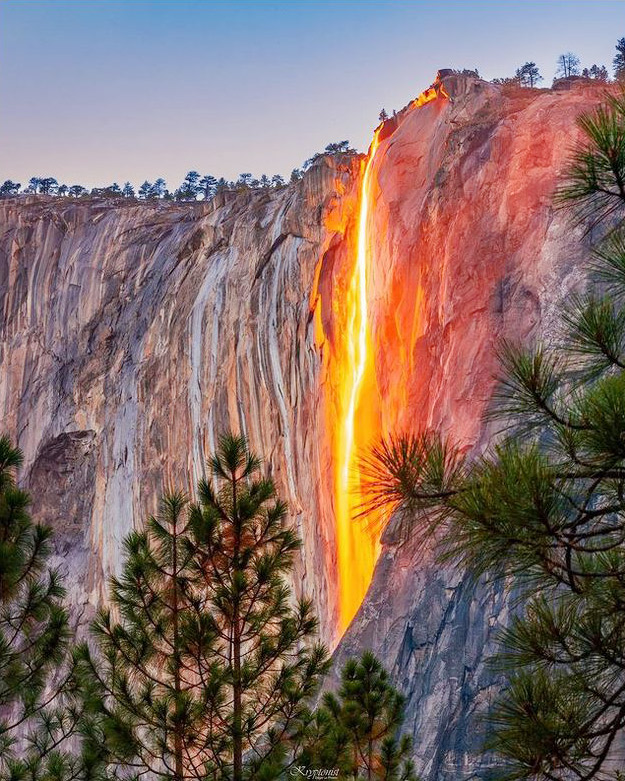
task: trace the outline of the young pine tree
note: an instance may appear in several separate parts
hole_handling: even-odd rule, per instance
[[[430,433],[402,436],[380,443],[365,461],[372,494],[369,508],[384,506],[403,515],[406,530],[419,519],[445,531],[446,553],[478,575],[513,576],[525,603],[502,636],[497,662],[507,676],[507,684],[492,713],[493,734],[490,744],[500,756],[500,769],[492,775],[499,778],[546,780],[617,778],[614,751],[625,737],[625,109],[625,97],[610,97],[604,106],[579,118],[584,139],[574,155],[558,200],[575,206],[578,220],[607,234],[596,250],[591,269],[599,285],[586,294],[571,297],[563,319],[563,338],[559,345],[525,349],[508,345],[503,348],[504,373],[496,411],[509,432],[480,461],[468,464],[451,444]]]
[[[93,626],[99,652],[92,656],[85,644],[77,652],[77,673],[86,714],[85,743],[91,753],[99,756],[112,777],[130,777],[148,772],[154,777],[181,779],[205,777],[209,757],[210,724],[207,719],[206,688],[211,685],[215,637],[208,613],[209,598],[203,587],[203,577],[197,566],[187,502],[180,493],[164,496],[160,516],[150,518],[145,531],[131,533],[125,542],[126,558],[121,576],[111,582],[111,609],[101,611]]]
[[[16,487],[13,472],[22,463],[22,455],[5,436],[0,441],[0,779],[65,778],[79,767],[65,750],[66,741],[76,730],[78,714],[62,701],[71,673],[67,660],[67,650],[70,637],[67,614],[62,604],[64,593],[58,574],[46,566],[51,549],[51,529],[32,522],[28,510],[30,499],[28,494]]]
[[[286,506],[276,498],[272,481],[258,476],[259,462],[241,437],[225,436],[210,463],[215,481],[200,482],[199,503],[189,507],[181,495],[166,496],[160,518],[150,520],[146,531],[131,534],[126,543],[126,560],[121,578],[113,580],[111,599],[115,613],[104,610],[94,626],[100,653],[93,658],[85,647],[81,650],[80,677],[91,719],[87,731],[94,752],[104,746],[109,772],[120,778],[151,772],[154,777],[182,779],[212,779],[275,778],[288,760],[292,728],[318,687],[319,677],[327,669],[326,652],[321,646],[307,644],[317,627],[306,600],[293,607],[285,577],[289,574],[299,542],[287,522]]]
[[[326,693],[321,704],[315,712],[310,725],[304,725],[304,747],[298,760],[301,767],[335,769],[339,771],[339,777],[372,781],[416,781],[413,764],[410,758],[411,742],[408,736],[399,734],[403,718],[404,699],[393,687],[383,667],[371,652],[366,651],[361,658],[348,660],[341,672],[341,682],[337,693]]]
[[[274,778],[282,771],[289,756],[293,730],[308,708],[308,703],[317,690],[321,677],[329,668],[324,646],[309,643],[317,628],[309,600],[301,600],[293,607],[290,590],[285,580],[293,567],[293,556],[301,544],[287,520],[287,506],[276,498],[273,481],[258,476],[260,462],[248,449],[243,437],[225,436],[210,464],[216,482],[202,481],[199,487],[200,503],[194,507],[192,518],[199,556],[198,565],[205,576],[207,588],[211,596],[213,625],[219,639],[216,645],[220,660],[215,667],[215,686],[211,699],[215,735],[226,748],[215,753],[213,760],[219,777],[239,781],[248,776],[261,779]]]

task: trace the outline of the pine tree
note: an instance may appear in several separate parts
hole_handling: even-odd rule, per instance
[[[149,192],[147,196],[150,199],[154,200],[161,199],[164,195],[166,191],[166,182],[163,178],[159,177],[155,181],[152,185]]]
[[[404,699],[392,686],[383,667],[371,652],[366,651],[361,658],[348,660],[341,672],[341,682],[337,694],[326,693],[309,726],[304,729],[304,748],[299,757],[299,767],[320,767],[338,770],[341,777],[371,781],[415,781],[414,767],[410,758],[411,742],[407,735],[399,736],[403,715]]]
[[[533,62],[527,62],[516,70],[515,76],[520,86],[533,88],[537,83],[543,79],[536,64]]]
[[[68,645],[70,638],[67,614],[62,604],[64,593],[58,573],[46,566],[51,550],[51,529],[33,523],[28,511],[30,497],[16,486],[13,473],[22,463],[22,454],[4,436],[0,440],[0,779],[35,779],[43,776],[61,779],[75,771],[78,766],[70,754],[63,750],[67,740],[76,730],[79,714],[62,700],[71,679],[71,668],[68,662]]]
[[[625,423],[625,97],[609,97],[606,104],[578,119],[584,138],[573,157],[557,200],[574,208],[575,218],[608,234],[596,249],[591,269],[600,286],[586,294],[571,297],[564,311],[562,343],[551,348],[541,345],[528,349],[506,344],[502,348],[503,374],[494,414],[501,417],[506,433],[484,458],[469,464],[455,447],[429,431],[382,441],[363,461],[371,494],[364,511],[382,507],[399,514],[406,532],[438,529],[444,536],[444,553],[477,575],[512,577],[524,604],[503,635],[496,664],[507,674],[507,684],[491,714],[492,736],[489,744],[504,762],[494,778],[547,780],[614,778],[607,764],[617,743],[625,737]]]
[[[199,182],[199,191],[202,193],[204,200],[210,200],[215,193],[216,187],[218,183],[217,179],[211,175],[205,174]]]
[[[20,183],[16,183],[11,180],[5,180],[3,184],[0,187],[0,197],[8,197],[16,195],[19,191],[21,185]]]
[[[240,173],[236,183],[237,187],[246,188],[250,187],[253,178],[252,174],[248,172]]]
[[[616,54],[613,60],[614,76],[617,81],[625,81],[625,36],[617,41],[616,46]]]
[[[308,645],[317,628],[309,600],[301,600],[292,608],[290,590],[284,580],[292,568],[294,554],[301,544],[287,522],[287,509],[284,503],[276,499],[273,481],[257,476],[260,464],[241,437],[225,436],[210,464],[216,483],[202,481],[199,486],[200,504],[194,508],[193,519],[199,549],[202,553],[200,564],[212,596],[213,617],[220,640],[221,663],[216,670],[220,688],[211,701],[218,730],[229,749],[214,756],[221,777],[240,781],[246,772],[262,778],[274,777],[283,765],[290,739],[291,729],[306,710],[308,701],[318,688],[320,677],[327,669],[326,650],[320,645]]]
[[[46,177],[38,179],[38,190],[41,194],[48,195],[52,195],[56,194],[58,188],[58,184],[57,180],[53,177]]]
[[[567,52],[558,56],[556,77],[565,78],[569,78],[573,76],[579,75],[580,58],[571,52]]]
[[[145,180],[138,190],[138,197],[143,200],[149,199],[152,189],[153,185],[149,181]]]
[[[258,477],[259,460],[248,451],[244,438],[226,436],[210,464],[216,482],[202,481],[199,486],[199,503],[189,506],[179,493],[165,498],[161,517],[150,520],[146,531],[131,534],[126,543],[126,560],[122,576],[112,582],[111,600],[119,619],[109,611],[102,612],[94,627],[101,654],[93,656],[85,646],[80,651],[79,676],[90,716],[88,742],[95,751],[105,746],[110,773],[122,777],[149,771],[156,777],[181,779],[209,779],[275,778],[288,759],[292,728],[305,710],[327,666],[325,649],[308,643],[317,626],[307,600],[290,607],[290,590],[283,579],[290,571],[299,542],[287,522],[285,505],[276,499],[273,481]]]
[[[181,185],[176,192],[176,199],[186,201],[195,201],[200,190],[200,183],[201,175],[196,171],[189,171]]]
[[[232,189],[233,185],[232,183],[227,181],[225,178],[221,177],[217,182],[215,188],[216,193],[224,192],[230,189]]]
[[[86,742],[92,752],[106,758],[106,764],[115,777],[124,777],[149,771],[156,777],[172,777],[177,780],[205,777],[210,750],[206,747],[212,733],[206,710],[206,688],[211,685],[211,668],[214,662],[214,634],[207,611],[209,599],[203,588],[203,576],[197,566],[187,504],[181,493],[164,496],[160,517],[150,518],[145,531],[131,533],[125,542],[126,559],[121,577],[112,580],[110,600],[118,620],[110,609],[101,611],[93,627],[100,654],[92,655],[84,644],[78,651],[78,675],[82,694],[89,717]]]
[[[588,69],[584,69],[581,75],[585,75],[589,78],[597,80],[603,82],[607,82],[609,79],[609,75],[607,69],[605,65],[599,66],[594,64]]]

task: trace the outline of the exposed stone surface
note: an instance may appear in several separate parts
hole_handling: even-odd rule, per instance
[[[320,358],[314,346],[310,299],[317,263],[334,237],[325,226],[324,212],[334,208],[337,191],[353,181],[351,159],[329,161],[309,173],[303,183],[280,191],[233,194],[204,206],[115,205],[36,198],[0,201],[0,405],[3,429],[16,439],[25,454],[23,482],[32,489],[35,513],[59,530],[59,552],[68,571],[71,601],[90,610],[104,597],[107,578],[119,569],[122,539],[149,514],[158,511],[157,499],[164,488],[176,486],[189,490],[203,472],[206,455],[214,450],[217,436],[228,428],[245,431],[254,449],[264,455],[307,545],[297,573],[298,588],[314,594],[326,637],[335,625],[334,534],[315,509],[323,504],[319,477],[323,438],[318,426]]]
[[[36,514],[59,530],[59,555],[67,568],[71,599],[89,613],[104,595],[107,576],[118,570],[122,537],[152,511],[163,486],[192,486],[220,430],[239,427],[265,457],[305,541],[295,586],[314,595],[325,638],[333,639],[337,605],[330,458],[323,398],[329,382],[328,361],[355,220],[358,160],[341,157],[321,160],[295,187],[219,197],[207,206],[136,206],[21,198],[0,201],[0,409],[3,427],[26,453],[22,481],[33,490]],[[575,116],[601,93],[587,82],[560,93],[547,90],[503,90],[475,79],[446,74],[443,82],[449,96],[401,113],[383,135],[375,162],[374,256],[369,296],[382,428],[388,431],[423,425],[443,429],[469,449],[483,448],[489,434],[480,418],[492,393],[496,344],[502,336],[525,339],[539,332],[550,334],[553,314],[566,291],[581,284],[580,261],[588,249],[580,234],[552,204],[552,192],[575,134]],[[482,777],[473,753],[479,746],[475,715],[492,696],[494,680],[484,665],[496,630],[507,618],[503,591],[472,587],[460,571],[439,566],[417,533],[405,546],[388,533],[369,594],[337,652],[337,661],[367,645],[378,653],[408,697],[408,728],[414,735],[419,768],[430,781]],[[325,344],[315,342],[315,319],[322,321]]]
[[[483,421],[497,371],[496,348],[501,338],[526,341],[538,335],[552,339],[558,308],[568,292],[585,284],[581,270],[589,245],[566,212],[553,208],[552,195],[576,135],[575,116],[599,99],[600,91],[586,83],[563,94],[545,90],[503,90],[480,81],[453,76],[444,80],[451,101],[437,100],[407,114],[395,132],[382,143],[375,162],[379,189],[374,221],[379,240],[372,286],[379,301],[374,310],[379,379],[388,430],[429,427],[443,431],[467,449],[479,453],[492,434]],[[389,530],[372,584],[362,607],[337,650],[337,663],[364,646],[375,648],[407,696],[408,719],[422,776],[430,781],[481,779],[489,757],[480,756],[483,736],[479,717],[494,695],[497,682],[485,661],[494,652],[493,638],[507,620],[508,608],[502,585],[476,588],[459,570],[439,564],[417,529],[405,546]]]

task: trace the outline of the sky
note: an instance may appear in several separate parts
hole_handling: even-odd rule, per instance
[[[347,139],[357,148],[366,151],[381,108],[399,109],[430,84],[439,68],[477,68],[484,78],[509,75],[523,62],[533,59],[550,85],[559,53],[573,50],[586,66],[611,63],[617,38],[625,36],[625,0],[440,0],[433,2],[402,0],[247,0],[213,2],[205,0],[0,0],[0,181],[9,178],[25,184],[31,176],[54,176],[61,182],[92,187],[129,180],[135,184],[162,176],[173,190],[190,169],[232,179],[244,172],[285,175],[329,142]]]

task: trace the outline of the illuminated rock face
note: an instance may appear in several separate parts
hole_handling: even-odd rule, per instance
[[[313,595],[327,641],[336,640],[341,601],[335,518],[337,405],[344,378],[337,374],[345,333],[345,296],[354,271],[358,233],[361,160],[324,158],[297,184],[280,190],[221,196],[208,206],[113,205],[40,199],[0,200],[0,409],[3,427],[26,453],[22,481],[33,490],[37,516],[57,528],[58,554],[66,567],[71,600],[88,616],[105,593],[106,578],[119,568],[122,537],[157,507],[157,495],[167,486],[192,487],[219,432],[229,427],[246,433],[276,479],[305,543],[295,577],[296,590]],[[567,291],[583,283],[579,269],[587,249],[563,213],[553,210],[551,195],[575,133],[575,117],[601,94],[584,84],[566,92],[519,90],[510,94],[473,78],[445,77],[445,94],[410,107],[382,128],[370,170],[367,285],[367,375],[359,391],[353,429],[359,447],[372,435],[418,426],[438,427],[469,449],[479,450],[489,438],[481,417],[492,391],[496,344],[502,336],[523,339],[550,332],[558,304]],[[503,593],[470,588],[462,573],[436,564],[417,534],[401,547],[391,527],[385,534],[369,594],[337,651],[337,660],[368,646],[378,653],[407,697],[408,728],[413,732],[419,768],[429,780],[482,777],[470,753],[479,743],[474,715],[492,697],[494,681],[483,665],[495,632],[508,615]]]
[[[394,133],[382,141],[375,157],[373,176],[377,185],[372,231],[376,252],[370,277],[371,295],[370,314],[383,432],[430,426],[444,432],[469,451],[480,453],[491,433],[482,418],[492,393],[498,342],[503,338],[524,341],[538,335],[553,337],[559,304],[571,290],[584,285],[581,269],[589,247],[566,213],[553,209],[552,194],[576,136],[575,117],[599,99],[600,91],[588,86],[563,94],[522,90],[502,95],[493,85],[453,77],[444,81],[451,100],[434,101],[405,115]],[[392,523],[384,534],[382,552],[364,604],[339,646],[336,664],[365,646],[374,648],[407,696],[407,723],[414,740],[418,770],[430,781],[482,778],[485,759],[479,759],[482,738],[477,717],[495,694],[497,682],[484,661],[492,653],[495,634],[507,621],[508,605],[501,588],[474,588],[459,570],[436,563],[430,544],[424,547],[418,527],[403,546]]]

